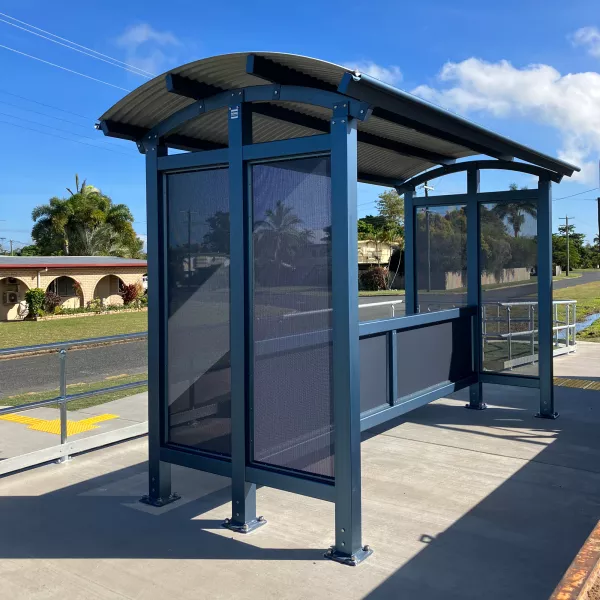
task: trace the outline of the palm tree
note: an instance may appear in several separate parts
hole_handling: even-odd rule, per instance
[[[500,203],[495,206],[493,210],[494,214],[501,220],[506,222],[513,230],[515,238],[518,238],[527,215],[537,218],[537,208],[534,203],[526,202],[520,202],[518,203]],[[508,187],[512,191],[516,191],[519,189],[517,185],[513,183]],[[523,189],[527,189],[525,186]]]
[[[274,209],[268,209],[263,220],[256,221],[254,231],[256,235],[256,244],[260,246],[264,256],[273,256],[272,261],[276,264],[282,264],[293,257],[299,248],[307,244],[313,236],[312,231],[301,227],[303,221],[293,212],[293,208],[285,206],[282,201],[278,201]]]
[[[71,197],[61,199],[56,197],[51,199],[48,204],[37,206],[31,214],[35,223],[32,230],[32,237],[43,254],[93,255],[100,253],[121,256],[134,257],[140,254],[143,244],[133,229],[133,217],[128,207],[123,204],[113,204],[112,200],[97,188],[87,184],[85,180],[80,184],[79,175],[75,175],[75,189],[66,188]]]

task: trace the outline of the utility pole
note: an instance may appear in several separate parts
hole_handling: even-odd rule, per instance
[[[10,245],[10,256],[13,256],[13,244],[14,240],[10,239],[9,241]]]
[[[565,220],[566,224],[565,226],[566,238],[567,265],[567,269],[566,276],[568,277],[570,274],[570,259],[569,236],[569,219],[574,219],[574,217],[567,216],[558,220]]]

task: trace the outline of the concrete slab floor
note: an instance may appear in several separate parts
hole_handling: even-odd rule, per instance
[[[555,421],[534,419],[538,401],[536,390],[485,385],[486,412],[464,410],[465,393],[426,406],[366,437],[362,445],[364,542],[374,547],[374,555],[355,569],[323,560],[322,555],[333,539],[333,505],[264,487],[258,490],[258,508],[269,524],[246,537],[222,529],[219,522],[230,513],[228,479],[174,467],[174,488],[184,499],[163,509],[153,509],[136,502],[146,490],[146,439],[139,439],[79,456],[66,465],[49,465],[0,479],[0,597],[14,600],[69,599],[218,599],[222,598],[291,599],[349,598],[442,600],[475,599],[546,600],[600,516],[600,392],[557,387],[556,400],[561,417]],[[593,377],[600,364],[575,373],[568,356],[556,375]]]

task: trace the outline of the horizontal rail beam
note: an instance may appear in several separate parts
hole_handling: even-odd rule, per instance
[[[180,449],[172,446],[160,448],[160,460],[164,462],[198,470],[204,471],[227,477],[231,477],[231,461],[226,459],[222,459],[209,456],[186,449]]]
[[[401,398],[392,406],[385,406],[382,410],[374,413],[370,412],[368,415],[361,419],[361,431],[365,431],[390,420],[398,417],[438,399],[465,388],[477,382],[477,377],[473,376],[461,380],[457,382],[446,382],[439,386],[422,392],[417,395],[411,396],[406,399]]]
[[[531,202],[536,202],[538,198],[538,192],[536,188],[531,190],[515,190],[478,193],[475,197],[480,204],[491,203],[508,203]],[[413,205],[416,207],[455,205],[467,204],[468,198],[473,197],[468,194],[449,194],[424,197],[413,197]]]
[[[335,488],[334,481],[328,482],[324,482],[289,474],[282,473],[266,468],[246,466],[246,480],[257,485],[262,485],[281,490],[327,501],[331,502],[335,502]]]
[[[429,313],[422,313],[389,319],[359,323],[359,333],[360,337],[393,331],[397,331],[436,324],[471,316],[475,315],[476,311],[475,307],[462,307]]]

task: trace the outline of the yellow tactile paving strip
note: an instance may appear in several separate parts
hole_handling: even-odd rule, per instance
[[[585,379],[571,378],[564,378],[554,377],[554,385],[558,387],[564,387],[575,388],[600,391],[600,381],[594,381]]]
[[[23,424],[28,426],[28,429],[38,431],[59,435],[61,432],[60,419],[49,420],[25,416],[18,414],[10,415],[0,416],[0,420]],[[104,414],[77,421],[67,420],[67,435],[70,436],[93,430],[98,428],[97,423],[118,418],[118,415],[110,414]]]

